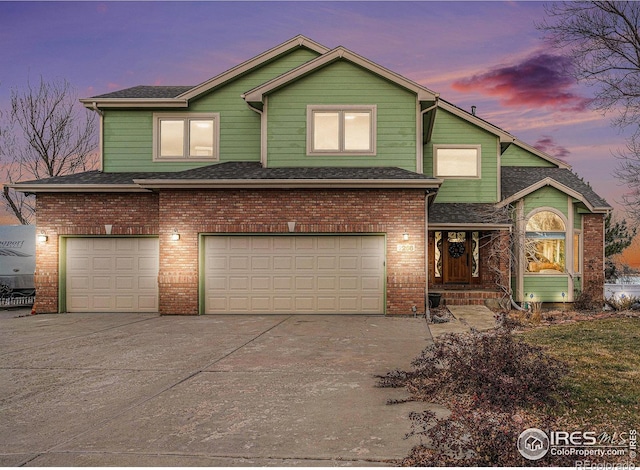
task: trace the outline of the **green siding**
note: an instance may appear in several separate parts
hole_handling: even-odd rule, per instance
[[[524,211],[526,216],[532,211],[540,207],[550,207],[560,211],[568,220],[568,199],[566,194],[553,187],[545,186],[533,192],[525,197],[525,206]]]
[[[515,144],[511,144],[501,156],[501,166],[547,167],[555,167],[556,165],[522,148]]]
[[[524,301],[558,302],[568,301],[569,295],[568,289],[569,287],[568,275],[549,276],[535,275],[524,276]],[[535,294],[532,300],[530,294]],[[564,300],[562,296],[563,291],[565,295]]]
[[[316,57],[319,54],[307,49],[299,48],[237,78],[233,81],[192,101],[188,109],[111,110],[105,108],[104,121],[104,172],[152,171],[179,171],[211,164],[206,162],[152,162],[153,112],[220,112],[220,162],[235,161],[260,161],[260,115],[249,109],[240,95],[271,79]]]
[[[330,166],[354,167],[371,166],[395,166],[416,172],[416,98],[415,94],[344,60],[335,62],[269,95],[267,104],[268,120],[268,167],[284,167],[305,166],[309,167]],[[377,154],[373,156],[307,156],[306,141],[306,124],[307,108],[309,104],[326,105],[340,104],[357,105],[377,105]]]
[[[438,144],[461,145],[481,145],[481,179],[445,179],[438,193],[437,202],[442,203],[467,202],[489,203],[498,201],[497,179],[498,169],[497,165],[498,158],[499,140],[497,136],[458,117],[442,109],[437,110],[431,140],[424,147],[424,174],[433,176],[433,146]]]

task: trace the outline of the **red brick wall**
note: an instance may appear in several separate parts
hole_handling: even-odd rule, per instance
[[[198,233],[288,233],[287,221],[296,221],[296,233],[385,233],[387,237],[387,314],[409,314],[414,304],[421,311],[424,305],[425,278],[424,255],[424,190],[261,190],[187,191],[177,190],[158,193],[100,194],[38,194],[37,231],[44,230],[49,237],[49,242],[37,248],[36,284],[38,291],[37,309],[39,313],[58,311],[58,235],[94,235],[105,234],[104,224],[113,224],[112,235],[137,235],[158,234],[160,240],[159,305],[162,314],[198,314]],[[397,252],[397,244],[402,243],[402,234],[406,231],[410,236],[409,244],[415,245],[415,252]],[[174,228],[180,232],[180,240],[175,242],[170,239]]]
[[[105,224],[112,224],[112,235],[146,235],[158,233],[158,195],[149,193],[124,194],[102,193],[77,194],[73,193],[61,193],[59,194],[38,194],[36,199],[37,213],[37,233],[44,232],[48,237],[47,243],[36,243],[36,264],[35,281],[37,293],[35,309],[37,313],[54,313],[58,311],[59,264],[59,235],[105,235]]]
[[[604,216],[601,214],[583,214],[583,221],[583,292],[591,296],[594,301],[600,303],[603,301],[604,289]]]
[[[161,313],[179,313],[192,314],[198,312],[198,233],[288,233],[287,221],[296,221],[295,233],[387,233],[387,314],[409,314],[413,305],[422,310],[424,303],[425,278],[424,271],[424,192],[420,190],[242,190],[216,191],[178,191],[163,191],[160,195],[160,305]],[[406,230],[410,235],[410,243],[415,245],[415,251],[408,253],[397,252],[397,246]],[[180,233],[180,242],[170,243],[170,236],[175,227]]]

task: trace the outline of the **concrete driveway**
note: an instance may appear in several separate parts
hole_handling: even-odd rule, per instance
[[[65,314],[16,317],[16,311],[0,314],[0,466],[32,465],[37,466],[277,466],[388,465],[403,457],[417,441],[403,439],[410,428],[409,411],[426,409],[424,402],[387,406],[386,400],[405,397],[406,391],[376,388],[374,375],[405,366],[432,340],[424,319],[368,316],[211,316],[189,317],[136,314]]]

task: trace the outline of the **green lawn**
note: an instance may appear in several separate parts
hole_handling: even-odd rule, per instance
[[[544,347],[549,353],[567,362],[571,370],[565,382],[569,395],[568,400],[564,400],[560,410],[570,422],[587,425],[613,427],[619,430],[640,428],[640,318],[612,318],[598,320],[586,321],[531,330],[521,334],[525,340]]]

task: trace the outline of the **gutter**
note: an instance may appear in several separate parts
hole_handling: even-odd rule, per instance
[[[356,180],[334,179],[218,179],[214,180],[208,179],[187,180],[181,179],[134,179],[133,182],[141,188],[150,189],[194,189],[198,188],[207,189],[239,189],[243,188],[260,189],[329,189],[333,188],[350,189],[438,189],[442,183],[441,179],[432,178],[428,180],[420,179],[366,179]]]
[[[25,193],[74,193],[97,192],[150,192],[150,190],[143,188],[136,184],[113,184],[109,185],[81,184],[27,184],[15,183],[6,185],[17,191]]]

